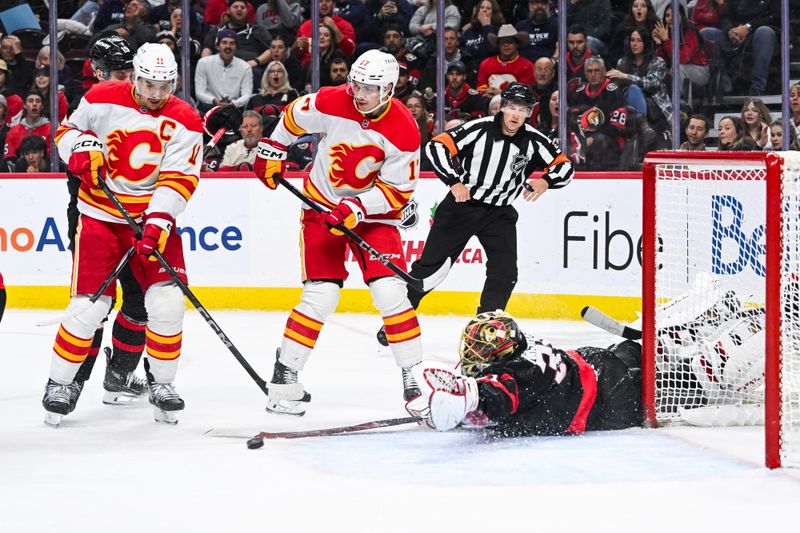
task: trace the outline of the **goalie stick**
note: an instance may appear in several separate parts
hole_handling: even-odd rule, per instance
[[[266,381],[260,377],[216,322],[181,278],[156,248],[153,254],[164,269],[178,286],[186,297],[192,304],[249,375],[265,395],[268,394]],[[122,215],[128,224],[134,231],[137,238],[141,238],[142,234],[140,226],[133,218],[117,197],[109,188],[102,176],[98,176],[98,185]]]
[[[585,306],[581,312],[581,316],[585,321],[613,334],[629,340],[641,340],[642,336],[642,332],[633,328],[624,325],[618,321],[612,318],[605,313],[592,306]]]
[[[343,233],[371,256],[383,264],[416,290],[422,292],[430,291],[443,281],[447,275],[452,263],[449,259],[433,274],[425,278],[420,279],[410,275],[384,255],[378,251],[353,231],[342,224],[338,224],[334,227]],[[317,213],[326,214],[326,210],[314,201],[306,196],[281,176],[276,176],[275,180],[282,185]]]

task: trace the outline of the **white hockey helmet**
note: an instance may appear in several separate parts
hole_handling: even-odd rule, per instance
[[[365,52],[356,59],[351,68],[348,78],[348,84],[356,83],[380,87],[380,101],[382,106],[392,99],[399,75],[399,64],[394,56],[376,49],[372,49]]]
[[[138,50],[133,60],[134,74],[136,78],[142,78],[154,81],[176,81],[178,73],[178,66],[172,51],[168,46],[160,43],[144,43]]]

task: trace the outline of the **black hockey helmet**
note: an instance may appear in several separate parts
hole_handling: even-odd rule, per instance
[[[469,322],[462,332],[458,350],[463,374],[474,378],[482,369],[503,359],[512,357],[524,349],[526,342],[522,333],[512,316],[499,310],[492,312],[486,312],[479,314]]]
[[[123,38],[117,35],[111,35],[97,40],[92,47],[90,53],[90,58],[93,69],[99,69],[107,72],[133,69],[133,65],[134,51],[128,42]]]
[[[501,93],[501,106],[502,106],[509,102],[513,102],[522,104],[532,108],[536,102],[534,94],[530,86],[519,82],[512,82],[503,89]]]

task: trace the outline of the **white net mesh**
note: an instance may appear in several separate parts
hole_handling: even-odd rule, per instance
[[[765,280],[766,166],[763,161],[720,161],[694,160],[689,156],[656,166],[656,277],[655,290],[656,354],[655,414],[659,422],[718,426],[762,423],[765,392],[764,368],[765,334]],[[781,280],[782,316],[783,452],[785,463],[800,459],[800,396],[800,306],[789,303],[800,300],[798,277],[800,273],[800,156],[787,156],[783,200],[784,263]]]

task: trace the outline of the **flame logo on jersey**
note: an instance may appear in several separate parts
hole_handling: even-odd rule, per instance
[[[158,171],[163,149],[161,139],[153,130],[115,130],[107,136],[106,142],[108,149],[108,163],[111,179],[119,177],[131,182],[139,182],[148,180]]]
[[[371,186],[380,169],[381,164],[385,158],[385,154],[381,148],[371,144],[354,146],[348,143],[340,143],[330,147],[329,154],[331,161],[328,178],[335,188],[346,186],[358,190],[364,189]]]

